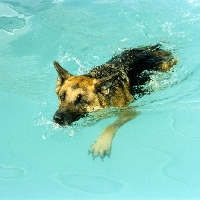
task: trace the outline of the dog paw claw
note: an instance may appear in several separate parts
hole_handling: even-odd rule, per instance
[[[102,160],[106,157],[104,156],[106,156],[110,157],[111,149],[110,143],[104,142],[106,141],[99,140],[97,141],[93,144],[88,152],[90,153],[88,154],[92,153],[93,159],[93,160],[97,157],[99,156]]]

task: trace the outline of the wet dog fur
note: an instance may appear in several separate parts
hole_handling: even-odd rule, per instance
[[[88,74],[77,76],[71,74],[63,68],[62,68],[58,62],[54,61],[54,66],[58,73],[58,78],[56,84],[56,92],[58,96],[59,107],[54,116],[54,122],[62,126],[70,125],[75,121],[94,111],[111,107],[126,107],[137,98],[149,93],[145,86],[150,80],[150,76],[153,71],[165,72],[171,69],[171,67],[177,63],[177,60],[170,51],[163,50],[161,44],[129,49],[124,51],[107,62],[90,70]],[[106,128],[100,135],[94,144],[90,147],[89,152],[95,157],[99,156],[103,158],[110,155],[112,141],[117,130],[125,123],[136,117],[136,112],[132,109],[120,113],[117,120]]]

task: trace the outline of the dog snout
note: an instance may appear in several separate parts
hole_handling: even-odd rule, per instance
[[[53,118],[54,122],[60,125],[68,125],[68,123],[66,123],[65,117],[64,113],[62,113],[56,112]]]
[[[71,125],[73,122],[78,120],[86,115],[85,113],[76,113],[72,112],[74,113],[67,111],[69,112],[60,112],[60,110],[57,110],[53,118],[54,122],[62,126],[69,125]]]

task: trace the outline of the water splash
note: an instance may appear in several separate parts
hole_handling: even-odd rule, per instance
[[[70,66],[72,64],[76,64],[74,65],[78,66],[78,70],[75,72],[74,72],[76,75],[87,74],[89,70],[90,69],[85,66],[88,65],[88,62],[76,57],[74,54],[70,54],[70,52],[66,51],[65,48],[66,47],[60,46],[59,58],[58,59],[61,64],[64,64],[66,62],[70,62]]]
[[[48,138],[53,136],[55,134],[61,132],[64,134],[66,134],[71,137],[74,136],[75,132],[78,132],[72,127],[74,126],[61,126],[55,123],[51,120],[43,116],[42,112],[40,112],[39,115],[39,119],[36,120],[35,125],[37,126],[41,126],[45,127],[46,131],[45,135],[44,133],[42,137],[44,139],[48,139]]]
[[[67,126],[61,126],[55,123],[49,118],[44,116],[42,112],[39,113],[39,119],[36,119],[35,121],[35,125],[38,126],[45,127],[45,132],[42,136],[43,139],[48,139],[48,138],[60,133],[68,135],[70,137],[72,137],[80,132],[83,128],[94,125],[100,121],[104,119],[113,118],[115,118],[121,115],[130,111],[135,111],[136,107],[137,106],[130,106],[126,107],[122,107],[120,108],[112,107],[110,108],[97,110],[88,114],[88,115],[82,118],[77,121],[73,122],[74,123],[70,126],[66,125]]]

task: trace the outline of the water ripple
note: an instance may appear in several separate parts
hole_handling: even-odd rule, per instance
[[[0,164],[0,179],[12,180],[16,180],[21,179],[26,175],[26,171],[23,169],[10,166],[8,166]]]
[[[97,194],[101,194],[116,193],[120,191],[122,189],[123,185],[123,184],[115,180],[113,180],[99,176],[89,175],[72,174],[70,175],[60,174],[56,176],[56,179],[65,185],[72,188],[88,193]]]
[[[0,17],[0,29],[4,29],[2,30],[12,33],[14,29],[21,29],[25,26],[26,22],[26,20],[22,18],[16,17]]]

